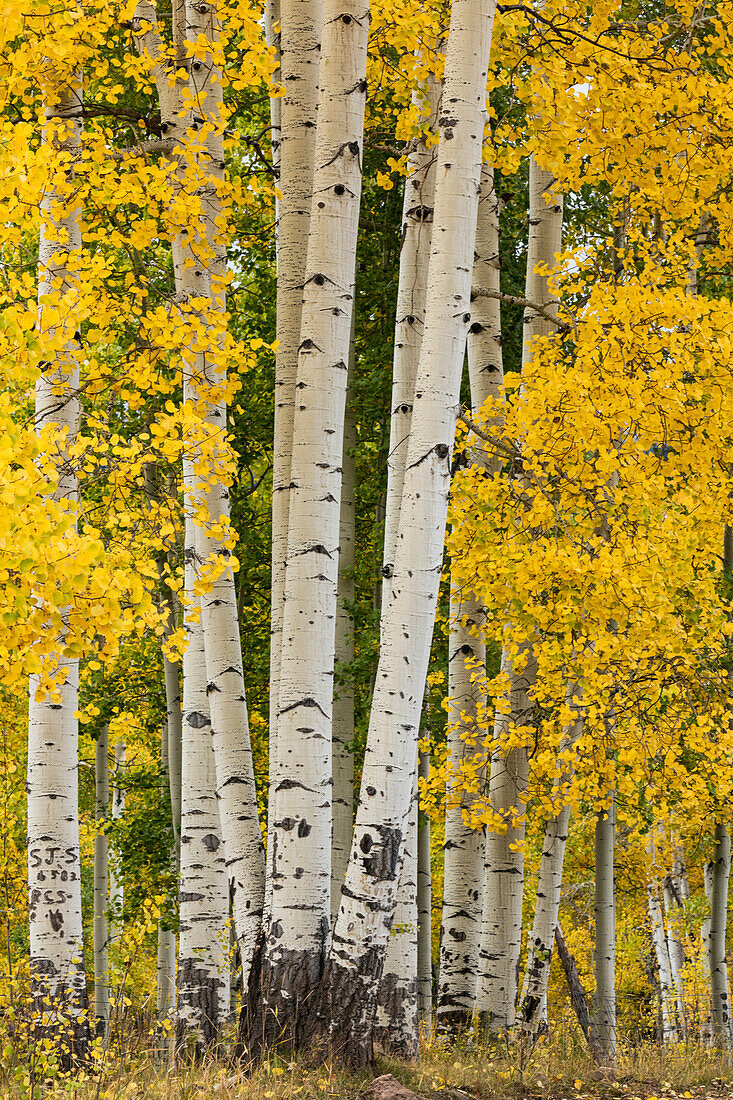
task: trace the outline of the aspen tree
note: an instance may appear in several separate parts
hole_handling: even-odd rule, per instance
[[[617,1046],[615,976],[615,886],[614,863],[615,835],[615,802],[612,798],[609,808],[598,813],[595,831],[595,887],[594,906],[595,928],[594,966],[596,981],[594,1031],[601,1058],[611,1064],[615,1063]]]
[[[524,826],[510,826],[505,832],[494,833],[489,826],[486,835],[486,878],[481,950],[482,959],[477,1002],[477,1008],[491,1033],[507,1031],[514,1026],[521,938],[524,859]],[[561,245],[563,208],[561,195],[556,192],[554,177],[531,156],[529,170],[529,231],[525,299],[542,307],[544,316],[531,308],[525,309],[522,358],[523,368],[532,360],[534,339],[555,331],[551,319],[558,306],[549,288],[547,272],[554,268]],[[492,808],[506,817],[514,811],[522,815],[528,770],[527,747],[518,745],[505,755],[500,746],[493,754],[489,787]],[[502,655],[502,671],[517,682],[511,688],[512,711],[507,715],[497,711],[493,738],[499,747],[513,725],[520,726],[531,720],[531,692],[535,670],[535,660],[529,651],[523,654],[518,668],[509,654]]]
[[[203,490],[195,488],[205,514],[198,514],[197,552],[202,562],[216,562],[212,582],[205,576],[207,590],[201,597],[207,685],[216,772],[216,785],[226,863],[232,891],[232,905],[243,978],[246,985],[261,923],[264,898],[264,853],[259,821],[249,729],[234,574],[231,566],[229,485],[227,479],[216,475]],[[186,32],[191,43],[207,43],[207,56],[202,60],[196,53],[190,60],[190,90],[197,118],[205,119],[204,148],[197,156],[197,168],[205,179],[201,194],[202,239],[191,250],[198,254],[193,268],[184,259],[181,283],[190,283],[189,293],[206,300],[206,322],[213,344],[184,366],[184,400],[204,402],[204,422],[223,438],[226,434],[227,408],[221,394],[226,382],[226,369],[222,362],[225,307],[226,252],[221,227],[223,214],[220,190],[224,177],[222,76],[217,61],[221,30],[217,4],[196,0],[186,3]]]
[[[336,684],[333,705],[332,743],[333,761],[333,809],[331,869],[331,920],[335,922],[350,851],[353,825],[354,777],[354,689],[350,666],[354,659],[354,626],[352,611],[355,595],[354,566],[355,560],[355,480],[356,412],[353,402],[354,342],[354,315],[352,310],[352,329],[349,362],[349,387],[345,407],[340,514],[337,615],[335,636]]]
[[[418,1022],[428,1033],[432,1026],[432,879],[431,856],[431,823],[429,815],[422,809],[422,800],[418,794],[418,848],[417,871],[418,945],[417,973],[418,991]],[[419,779],[427,784],[430,779],[430,752],[421,748],[419,758]]]
[[[161,1025],[171,1024],[175,1005],[176,933],[165,927],[163,922],[159,920],[157,938],[156,983],[156,1021]],[[163,795],[168,782],[167,778],[169,765],[168,749],[169,739],[168,723],[165,722],[161,732],[161,771],[163,778]],[[166,1040],[167,1036],[164,1029],[162,1038]]]
[[[547,994],[553,947],[558,920],[565,852],[570,818],[570,806],[563,806],[545,825],[537,889],[537,898],[532,927],[529,936],[524,979],[520,1000],[519,1022],[523,1031],[536,1036],[543,1020],[543,1007],[546,1013]],[[578,713],[577,686],[570,683],[566,695],[566,705],[575,715],[564,729],[560,752],[561,758],[570,752],[582,729],[582,718]],[[572,764],[566,763],[561,774],[553,784],[555,797],[560,797],[574,775]]]
[[[304,1003],[319,982],[330,935],[333,683],[343,437],[362,174],[363,137],[369,11],[363,0],[327,0],[323,8],[323,36],[313,190],[303,301],[294,416],[288,533],[276,745],[275,818],[271,832],[273,889],[260,982],[261,1003],[250,1006],[250,1042],[292,1042],[296,1037]]]
[[[31,676],[29,690],[27,793],[28,821],[28,870],[31,988],[35,1006],[36,1033],[50,1029],[67,1065],[85,1053],[89,1038],[82,926],[78,799],[78,659],[65,656],[63,627],[55,640],[53,673],[59,685],[48,695],[41,697],[39,676]],[[82,73],[77,69],[48,61],[43,76],[43,143],[58,166],[42,198],[38,269],[39,328],[53,351],[37,379],[35,397],[35,430],[56,429],[53,460],[59,475],[53,498],[75,511],[78,501],[77,478],[67,453],[74,443],[79,429],[79,362],[80,336],[76,311],[78,258],[81,247],[81,215],[71,163],[80,151],[82,128]]]
[[[326,1036],[336,1056],[350,1063],[371,1061],[377,988],[394,911],[401,857],[414,788],[419,726],[441,569],[452,451],[467,328],[470,322],[470,289],[485,116],[485,92],[494,4],[454,0],[447,52],[439,137],[432,243],[426,300],[426,320],[415,387],[415,401],[407,453],[390,603],[383,610],[382,640],[352,852],[317,1012],[310,1015],[311,1031]]]
[[[664,903],[664,907],[667,923],[667,941],[673,987],[675,991],[678,1027],[682,1037],[686,1037],[687,1027],[685,1008],[684,985],[683,971],[685,964],[685,953],[679,934],[677,924],[677,918],[681,908],[680,899],[677,897],[671,875],[666,875],[662,884]]]
[[[667,941],[665,937],[662,909],[652,884],[648,885],[647,902],[652,934],[652,940],[657,964],[660,992],[660,1004],[662,1031],[663,1042],[674,1042],[677,1038],[677,1030],[675,1024],[673,983]]]
[[[465,791],[457,797],[454,787],[461,789],[464,763],[486,752],[477,723],[482,703],[480,683],[485,676],[485,647],[481,637],[483,610],[474,592],[452,585],[449,650],[449,689],[450,705],[448,733],[451,778],[447,792],[444,859],[444,890],[437,1022],[442,1030],[465,1024],[472,1016],[476,998],[484,891],[484,829],[471,828],[470,815],[477,794]],[[498,298],[472,295],[472,320],[468,336],[468,359],[472,412],[475,417],[488,398],[500,399],[503,389],[500,304]],[[479,201],[472,288],[499,292],[499,213],[492,168],[484,163]],[[499,467],[494,458],[483,458],[481,463],[492,473]]]
[[[729,831],[726,824],[720,822],[715,825],[715,845],[712,863],[712,883],[710,903],[710,924],[707,955],[710,978],[711,1008],[711,1027],[713,1044],[726,1050],[731,1044],[731,1024],[725,941],[727,922],[728,885],[730,869],[731,848]]]
[[[109,793],[108,728],[106,724],[100,728],[95,745],[95,821],[97,828],[94,843],[94,905],[93,928],[94,958],[94,997],[95,1033],[106,1037],[109,1024],[109,963],[107,914],[109,877],[108,872],[108,839],[104,830],[109,809]]]
[[[112,914],[110,936],[110,943],[120,939],[124,925],[123,915],[124,905],[124,880],[118,853],[111,861],[109,880],[110,904]],[[125,777],[126,755],[126,748],[124,740],[118,740],[115,744],[112,788],[111,811],[112,822],[118,821],[124,816],[126,801],[126,781]]]
[[[410,1060],[417,1056],[419,1036],[418,1029],[418,950],[417,895],[418,793],[416,784],[406,826],[396,903],[379,986],[374,1032],[374,1041],[379,1050]],[[417,768],[414,779],[417,785]]]
[[[280,759],[277,744],[286,559],[288,538],[294,413],[303,298],[313,190],[322,14],[322,0],[280,0],[280,77],[285,95],[280,99],[279,182],[282,198],[278,200],[276,240],[277,266],[275,397],[273,440],[271,598],[269,707],[270,711],[267,887],[269,904],[274,847],[272,837],[273,824],[276,819],[277,775]]]

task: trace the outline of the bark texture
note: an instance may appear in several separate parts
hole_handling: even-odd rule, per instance
[[[431,826],[430,817],[422,810],[422,801],[418,790],[418,855],[417,878],[418,934],[418,958],[417,962],[418,996],[418,1022],[427,1033],[431,1030],[433,1005],[432,988],[432,879],[431,856]],[[430,779],[430,752],[420,749],[418,777],[426,782]]]
[[[592,1016],[587,995],[580,979],[575,959],[568,949],[559,921],[555,926],[555,941],[558,949],[558,953],[567,981],[571,1002],[584,1037],[595,1060],[599,1060],[599,1054],[593,1028]]]
[[[441,571],[452,451],[467,328],[470,322],[470,289],[485,114],[485,95],[493,3],[454,0],[448,44],[439,137],[432,244],[426,301],[426,324],[421,348],[404,479],[393,581],[388,606],[383,609],[382,639],[352,851],[325,977],[311,1023],[313,1036],[326,1039],[335,1056],[353,1064],[371,1062],[376,996],[395,906],[401,856],[413,793],[419,724]]]
[[[728,826],[720,821],[715,828],[715,845],[713,858],[710,925],[707,956],[710,976],[711,1018],[712,1037],[714,1044],[724,1049],[729,1048],[731,1041],[731,1023],[725,941],[726,941],[728,888],[730,870],[731,846]]]
[[[596,980],[595,1009],[595,1035],[601,1059],[609,1064],[615,1062],[617,1042],[616,1025],[615,968],[615,885],[614,862],[615,834],[615,805],[613,800],[608,810],[600,813],[596,821],[595,842],[595,897],[594,901],[595,933],[594,965]]]
[[[327,0],[323,7],[323,35],[313,189],[299,345],[290,478],[288,531],[276,743],[275,817],[270,828],[272,895],[260,981],[260,1000],[249,1006],[249,1043],[298,1043],[304,1011],[320,979],[330,936],[331,914],[332,751],[333,688],[344,423],[361,188],[369,11],[365,0]]]
[[[110,1011],[108,931],[107,914],[108,888],[108,839],[104,830],[109,808],[109,795],[108,728],[105,724],[100,730],[95,745],[95,819],[97,830],[94,843],[94,904],[93,927],[94,963],[94,1009],[96,1034],[106,1037],[108,1028]]]
[[[38,1022],[45,1011],[47,1023],[35,1025],[39,1035],[50,1031],[59,1045],[64,1065],[85,1054],[88,1042],[87,999],[82,932],[78,797],[78,661],[65,657],[63,627],[50,657],[59,686],[55,693],[40,698],[36,676],[30,679],[27,785],[28,827],[28,879],[31,988]],[[75,199],[73,171],[55,173],[42,201],[38,272],[39,325],[49,339],[58,343],[55,358],[44,364],[36,383],[35,422],[37,430],[56,429],[54,461],[59,474],[54,500],[67,502],[70,509],[75,509],[79,498],[73,464],[67,461],[68,448],[74,443],[79,427],[79,335],[76,317],[75,254],[81,247],[81,211]],[[82,124],[82,73],[56,69],[49,60],[45,77],[43,141],[54,154],[64,151],[73,159],[79,154]],[[43,315],[50,308],[66,320],[50,324]]]
[[[124,879],[118,853],[110,861],[109,883],[111,919],[110,941],[113,942],[120,939],[123,929],[124,891]],[[126,764],[126,746],[124,740],[118,740],[115,745],[113,775],[111,814],[113,822],[121,819],[125,812],[126,796],[125,770]]]

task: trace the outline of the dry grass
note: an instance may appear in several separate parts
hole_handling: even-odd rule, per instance
[[[531,1052],[486,1046],[467,1036],[450,1045],[440,1041],[424,1042],[420,1063],[412,1065],[388,1059],[380,1063],[379,1072],[390,1072],[427,1100],[612,1100],[700,1100],[704,1097],[733,1097],[733,1069],[727,1057],[692,1044],[663,1049],[651,1044],[621,1051],[616,1070],[595,1067],[574,1035],[568,1033],[543,1042]],[[107,1054],[96,1073],[34,1087],[20,1080],[1,1090],[8,1100],[73,1097],[77,1100],[287,1100],[357,1100],[363,1096],[372,1074],[351,1074],[329,1065],[316,1068],[275,1058],[253,1067],[212,1060],[196,1066],[168,1067],[148,1053],[126,1058]]]

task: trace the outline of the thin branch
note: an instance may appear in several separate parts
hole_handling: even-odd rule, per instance
[[[486,442],[498,453],[504,454],[507,458],[516,459],[520,457],[519,452],[516,448],[509,445],[488,434],[472,420],[470,416],[461,408],[458,409],[458,419],[468,427],[473,433]]]
[[[487,288],[474,286],[471,290],[472,298],[487,298],[496,299],[503,302],[529,309],[557,327],[558,331],[563,332],[568,331],[571,327],[568,323],[560,321],[544,306],[521,297],[510,295]]]
[[[136,157],[143,156],[147,153],[158,153],[169,154],[174,150],[176,143],[171,139],[160,138],[141,142],[133,146],[111,150],[108,155],[112,160],[121,160],[127,157]]]

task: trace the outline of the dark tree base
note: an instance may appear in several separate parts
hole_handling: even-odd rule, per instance
[[[373,1068],[375,1061],[373,1038],[378,989],[384,958],[384,952],[372,947],[366,954],[357,968],[346,967],[332,956],[328,960],[317,996],[305,1022],[303,1048],[310,1053],[322,1053],[349,1068]]]
[[[241,1014],[239,1036],[241,1047],[251,1057],[259,1056],[266,1051],[278,1051],[288,1056],[307,1046],[305,1039],[308,1018],[312,1014],[323,971],[323,956],[321,952],[291,951],[280,950],[274,957],[268,958],[261,945],[253,959],[248,992]]]
[[[473,1012],[464,1008],[445,1008],[438,1005],[436,1017],[436,1030],[439,1035],[455,1037],[467,1031],[473,1025]]]
[[[193,1016],[201,1021],[200,1032],[196,1032],[184,1019],[178,1018],[176,1028],[175,1042],[176,1056],[181,1060],[199,1060],[218,1040],[221,1023],[219,1009],[219,990],[222,984],[220,980],[201,970],[195,959],[181,960],[179,967],[179,1004],[187,1005],[191,1009]]]
[[[56,973],[45,960],[31,959],[31,988],[33,1004],[33,1038],[39,1046],[44,1040],[50,1040],[53,1048],[58,1055],[61,1070],[65,1073],[70,1073],[87,1065],[90,1057],[91,1032],[88,1012],[89,1006],[83,965],[79,968],[71,983],[63,984],[57,982]],[[45,1024],[38,1023],[43,1018],[52,1022]]]

